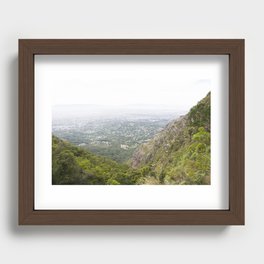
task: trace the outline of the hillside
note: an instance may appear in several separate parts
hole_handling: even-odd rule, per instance
[[[92,153],[88,150],[74,145],[53,135],[52,138],[52,184],[65,184],[112,185],[159,184],[177,184],[181,185],[204,184],[210,184],[210,93],[190,110],[189,113],[169,123],[148,142],[140,145],[135,151],[127,164],[117,162],[109,158]]]
[[[188,112],[188,114],[179,118],[178,120],[171,122],[149,142],[142,145],[135,151],[130,161],[131,166],[135,169],[140,169],[145,176],[143,184],[210,184],[210,93]]]
[[[110,159],[93,154],[88,151],[74,145],[66,141],[60,139],[52,135],[52,184],[59,185],[68,184],[77,184],[102,185],[109,184],[113,185],[118,184],[122,184],[126,185],[135,184],[140,177],[140,174],[135,170],[130,168],[126,165],[118,163]]]

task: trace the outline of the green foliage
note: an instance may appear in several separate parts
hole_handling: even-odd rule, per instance
[[[73,145],[54,136],[52,138],[52,184],[83,184],[106,185],[157,184],[210,184],[210,97],[210,93],[188,112],[188,114],[182,117],[178,120],[170,123],[148,143],[142,145],[134,154],[129,165],[119,163],[111,159],[98,155],[94,154],[87,150]]]
[[[108,179],[107,182],[108,185],[120,185],[120,184],[117,180],[113,179]]]
[[[210,133],[206,131],[203,127],[199,128],[199,132],[193,135],[191,143],[183,148],[175,155],[173,160],[171,164],[167,167],[167,171],[166,176],[164,180],[166,184],[209,184],[210,174]]]
[[[70,151],[66,149],[57,154],[53,161],[53,171],[54,175],[53,180],[53,184],[59,184],[57,183],[66,184],[71,184],[75,182],[76,180],[80,181],[81,180],[82,172],[75,159],[74,154]]]
[[[188,116],[189,126],[195,128],[203,127],[208,131],[210,131],[210,112],[211,108],[210,103],[210,93],[195,106],[189,111]]]
[[[210,93],[188,112],[188,114],[180,119],[172,122],[158,135],[151,141],[140,148],[134,155],[137,162],[134,167],[139,169],[146,182],[150,181],[148,177],[152,177],[151,180],[155,179],[161,183],[159,184],[186,184],[190,185],[195,184],[210,184],[210,100]]]
[[[85,150],[75,146],[54,136],[52,138],[52,184],[92,184],[96,185],[109,184],[123,184],[127,185],[136,183],[141,176],[140,172],[131,169],[126,165],[120,164],[107,158],[95,155]]]

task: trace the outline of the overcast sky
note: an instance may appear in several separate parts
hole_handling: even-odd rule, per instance
[[[41,55],[35,57],[35,63],[36,89],[41,82],[41,87],[50,90],[50,99],[53,105],[78,104],[87,104],[111,106],[132,105],[155,105],[159,107],[173,108],[182,111],[186,111],[200,100],[211,90],[211,86],[219,77],[219,61],[217,56],[205,56],[118,56],[84,56],[45,56]]]

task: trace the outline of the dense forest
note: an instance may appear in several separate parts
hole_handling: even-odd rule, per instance
[[[52,184],[84,184],[97,185],[112,184],[110,185],[120,184],[127,185],[132,184],[136,184],[140,176],[139,172],[131,168],[127,165],[118,163],[108,158],[93,154],[85,149],[75,146],[68,142],[53,136],[52,139]]]
[[[129,159],[122,163],[113,160],[109,158],[94,154],[88,150],[74,145],[53,135],[52,138],[52,184],[73,184],[106,185],[165,184],[195,185],[202,184],[210,184],[210,93],[196,105],[185,115],[175,120],[168,123],[163,130],[157,133],[149,142],[142,144],[137,148]]]

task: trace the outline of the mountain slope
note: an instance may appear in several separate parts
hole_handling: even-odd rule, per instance
[[[118,163],[110,159],[93,154],[66,141],[59,139],[58,137],[52,136],[52,184],[56,185],[71,184],[90,184],[99,185],[112,184],[110,185],[122,184],[126,185],[135,184],[141,175],[137,171],[130,168],[126,165]]]
[[[52,184],[87,184],[91,185],[120,184],[124,185],[139,184],[210,184],[210,93],[188,112],[188,114],[176,120],[169,123],[162,131],[157,134],[147,143],[140,146],[134,153],[131,159],[127,165],[118,163],[108,158],[94,154],[82,148],[76,146],[55,136],[52,136]]]
[[[167,126],[150,141],[140,146],[134,153],[130,161],[131,166],[136,169],[140,169],[144,177],[143,184],[153,183],[160,184],[210,184],[210,93],[188,112],[189,113],[175,121],[170,122]]]

